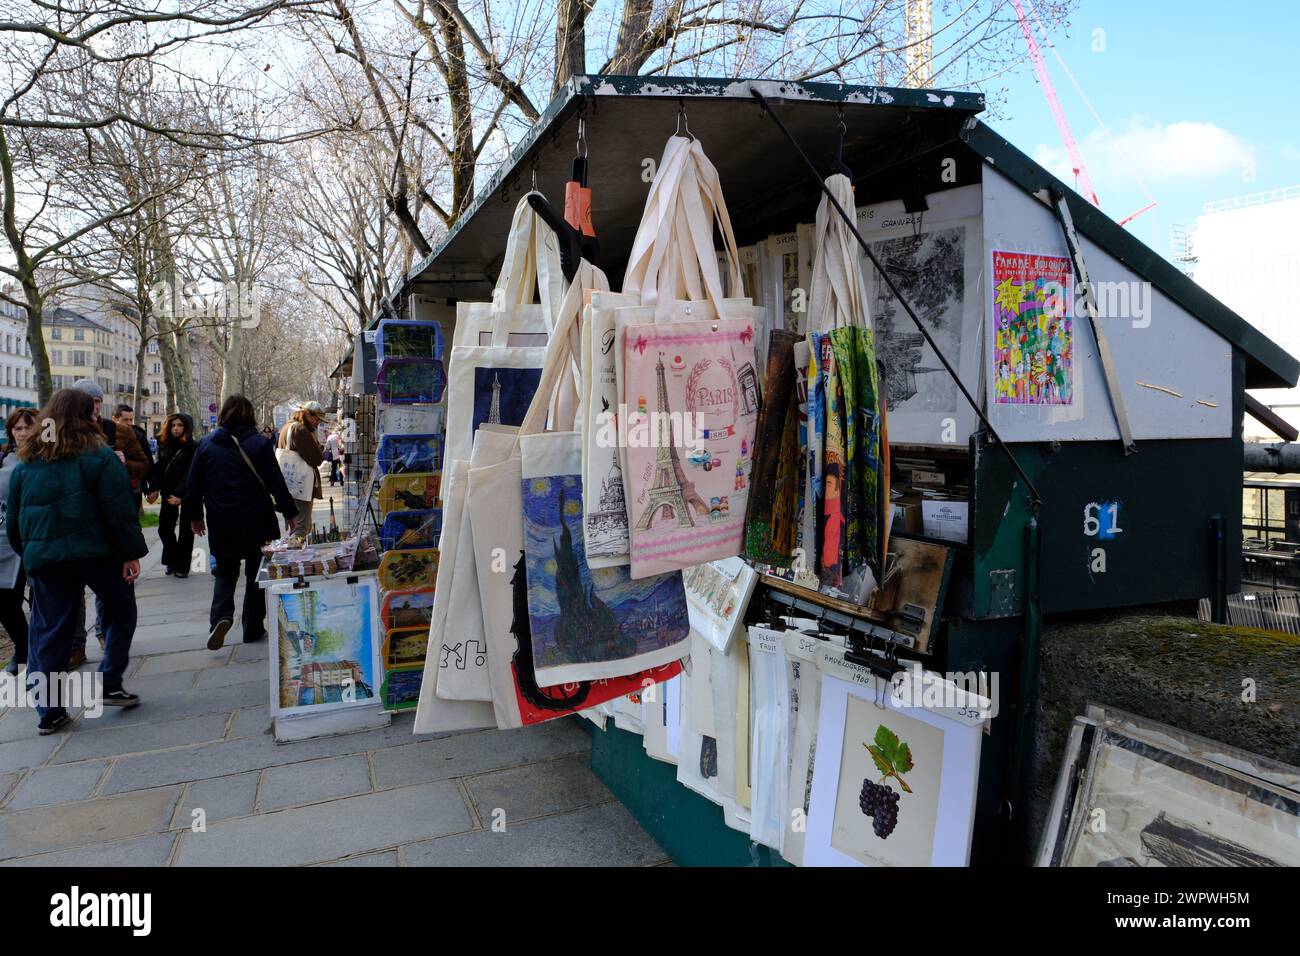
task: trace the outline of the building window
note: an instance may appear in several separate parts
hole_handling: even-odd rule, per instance
[[[51,331],[51,338],[54,340],[61,340],[61,334],[62,330],[58,328],[52,328]]]
[[[87,351],[74,350],[69,353],[69,364],[73,366],[84,366],[89,364]]]
[[[85,330],[79,328],[74,330],[74,340],[79,341],[85,341]]]
[[[24,388],[31,389],[31,369],[27,368],[29,369],[24,369]]]
[[[154,415],[160,414],[160,403],[155,400],[152,404],[152,411]]]
[[[56,349],[51,351],[51,360],[53,365],[63,365],[63,353],[61,349]]]

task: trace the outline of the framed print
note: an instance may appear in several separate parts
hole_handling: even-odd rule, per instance
[[[378,621],[378,583],[369,577],[343,581],[321,581],[303,589],[281,584],[269,589],[270,616],[271,713],[272,717],[314,713],[375,702],[380,677]]]
[[[415,472],[403,474],[392,474],[384,476],[380,484],[379,493],[379,505],[381,517],[393,511],[415,511],[432,509],[438,506],[441,480],[441,474],[437,472]]]
[[[441,401],[446,382],[446,376],[442,360],[407,358],[388,358],[381,363],[376,382],[377,390],[381,401],[387,404],[435,404]]]
[[[384,590],[410,590],[434,587],[439,561],[439,551],[435,547],[415,550],[387,551],[381,559],[378,573],[380,585]]]
[[[390,670],[406,666],[418,665],[423,666],[427,649],[429,632],[427,627],[394,628],[387,632],[383,644],[383,666]]]
[[[381,692],[384,710],[393,711],[414,709],[418,703],[420,689],[423,679],[423,665],[414,665],[385,672]]]
[[[376,462],[382,475],[404,474],[416,472],[423,473],[437,471],[441,468],[443,443],[441,436],[434,434],[386,434],[380,439],[376,454]]]
[[[1185,867],[1300,866],[1300,770],[1151,720],[1094,705],[1072,727],[1037,863],[1048,866]]]
[[[983,721],[977,717],[960,717],[957,708],[910,706],[866,667],[846,661],[842,651],[827,647],[816,652],[821,678],[820,715],[803,861],[806,866],[965,866],[968,862],[975,804]],[[939,675],[925,675],[942,685]]]
[[[422,627],[427,629],[431,625],[434,590],[430,588],[385,591],[381,608],[381,624],[386,630],[400,628]]]

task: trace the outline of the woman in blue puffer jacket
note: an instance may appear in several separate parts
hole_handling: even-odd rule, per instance
[[[140,700],[121,686],[137,621],[133,583],[140,574],[140,558],[148,554],[127,470],[112,449],[105,445],[90,396],[74,389],[59,389],[39,415],[38,426],[25,440],[18,451],[20,462],[10,478],[5,531],[34,588],[29,637],[28,686],[36,689],[41,735],[55,733],[69,721],[62,699],[55,693],[68,661],[79,606],[87,586],[101,599],[105,621],[105,653],[99,669],[103,679],[103,704],[132,707]]]

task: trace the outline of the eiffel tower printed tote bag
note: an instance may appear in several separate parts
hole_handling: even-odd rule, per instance
[[[520,324],[534,330],[540,321],[548,330],[553,322],[553,310],[559,303],[550,271],[540,265],[555,256],[555,236],[535,214],[524,198],[517,209],[505,254],[501,279],[490,305],[480,305],[473,315],[466,314],[467,327],[479,328],[482,335],[464,342],[458,327],[449,361],[446,427],[446,461],[469,460],[474,434],[483,423],[518,426],[529,406],[541,374],[541,366],[545,358],[545,333],[530,335],[538,344],[518,345]],[[543,304],[531,305],[535,280]],[[481,344],[483,335],[488,338],[487,344]]]
[[[630,414],[626,450],[632,549],[632,577],[637,579],[741,553],[750,474],[758,412],[757,396],[741,387],[737,371],[753,361],[754,323],[744,319],[629,326],[625,334],[625,373],[623,397]]]

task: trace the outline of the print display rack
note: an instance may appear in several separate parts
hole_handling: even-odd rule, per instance
[[[381,363],[378,379],[377,421],[379,433],[375,472],[364,513],[365,520],[372,525],[380,548],[378,578],[382,612],[379,632],[381,680],[379,691],[380,705],[390,712],[415,708],[423,677],[442,523],[441,490],[446,373],[443,361],[444,338],[437,322],[387,319],[378,324],[375,347]]]

